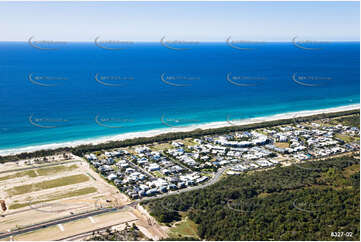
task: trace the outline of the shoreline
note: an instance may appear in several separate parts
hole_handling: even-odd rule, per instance
[[[155,129],[147,131],[131,132],[115,135],[93,138],[64,142],[30,146],[24,147],[5,149],[0,150],[0,156],[14,155],[26,152],[32,152],[36,151],[69,147],[75,147],[81,145],[92,144],[94,145],[104,143],[111,141],[119,141],[142,137],[150,137],[162,134],[174,132],[188,132],[197,129],[206,129],[219,128],[231,126],[247,125],[248,124],[285,119],[300,117],[304,117],[318,114],[327,113],[346,111],[357,109],[360,109],[360,104],[349,105],[331,108],[312,110],[307,110],[277,114],[268,116],[244,119],[211,122],[207,123],[190,125],[191,126]]]

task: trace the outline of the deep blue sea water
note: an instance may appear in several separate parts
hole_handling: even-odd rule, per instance
[[[321,44],[319,49],[308,50],[297,47],[291,43],[271,43],[259,44],[256,48],[245,50],[232,48],[224,43],[207,43],[191,46],[185,50],[175,50],[164,47],[158,43],[138,43],[121,50],[112,50],[100,48],[91,43],[68,43],[54,50],[41,50],[23,42],[14,43],[2,42],[0,48],[0,150],[12,148],[55,143],[141,131],[220,121],[226,121],[227,117],[238,118],[260,117],[274,114],[304,110],[311,110],[360,103],[360,42],[328,43]]]

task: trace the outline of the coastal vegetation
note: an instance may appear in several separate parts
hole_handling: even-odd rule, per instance
[[[345,116],[345,122],[354,123],[359,122],[360,109],[354,109],[356,110],[343,111],[339,112],[318,114],[305,117],[284,119],[272,121],[268,121],[243,125],[234,125],[226,127],[207,129],[198,129],[187,132],[172,132],[150,137],[142,137],[117,141],[112,141],[95,145],[91,144],[81,145],[73,148],[69,147],[55,149],[43,150],[31,152],[27,152],[14,155],[4,156],[0,156],[0,163],[2,163],[47,156],[69,152],[79,156],[82,156],[87,153],[102,150],[107,150],[115,148],[119,148],[129,146],[145,144],[150,144],[156,142],[164,142],[179,139],[192,138],[196,138],[208,135],[220,134],[237,131],[245,131],[253,129],[270,127],[297,122],[310,121],[326,118],[332,118]]]
[[[360,191],[360,178],[358,154],[353,154],[283,167],[277,167],[273,169],[228,176],[217,183],[206,188],[145,202],[142,203],[158,221],[167,225],[172,226],[186,216],[196,224],[197,237],[203,240],[360,240],[360,223],[359,219],[360,207],[359,203]],[[335,232],[342,232],[342,236],[334,236]]]

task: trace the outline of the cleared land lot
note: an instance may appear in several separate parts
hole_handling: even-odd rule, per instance
[[[95,216],[86,218],[63,224],[59,226],[53,226],[40,230],[16,236],[12,239],[25,241],[54,240],[59,240],[74,235],[74,231],[80,234],[88,231],[97,229],[98,227],[102,227],[109,226],[122,223],[138,219],[131,213],[127,211],[120,211],[122,212],[111,213],[104,215]]]
[[[31,177],[44,176],[56,174],[56,173],[70,171],[75,169],[79,167],[75,164],[74,164],[70,166],[65,166],[65,165],[50,167],[44,168],[40,168],[32,170],[23,171],[14,173],[14,174],[3,176],[0,177],[0,181],[3,181],[16,178],[25,177]]]
[[[196,224],[191,220],[186,217],[187,218],[183,218],[180,222],[176,223],[170,228],[170,232],[169,234],[171,238],[187,237],[191,237],[198,238],[197,229],[197,224]]]
[[[14,203],[10,205],[9,209],[16,209],[29,206],[29,204],[33,205],[35,204],[48,202],[65,198],[75,197],[88,194],[91,193],[93,193],[97,191],[97,189],[93,187],[86,187],[88,188],[84,188],[68,192],[61,194],[54,195],[50,195],[48,199],[44,200],[33,201],[24,203]]]
[[[117,206],[129,202],[126,196],[122,194],[113,186],[104,181],[99,175],[89,168],[87,163],[79,159],[73,162],[57,165],[56,163],[50,166],[41,168],[28,165],[16,166],[10,164],[11,168],[11,172],[6,165],[0,167],[0,199],[5,200],[8,210],[4,212],[0,210],[0,233],[60,218],[83,212],[92,211],[100,208]],[[50,240],[51,236],[46,239]]]
[[[82,174],[78,175],[68,176],[60,178],[42,182],[25,185],[19,186],[6,190],[6,192],[10,195],[18,195],[47,189],[75,184],[85,182],[89,180],[89,177],[85,175]]]
[[[81,240],[89,236],[89,234],[81,236],[82,234],[87,232],[92,231],[109,226],[119,226],[119,224],[129,223],[130,224],[135,223],[138,228],[149,238],[156,240],[167,236],[167,228],[153,222],[149,225],[149,217],[143,214],[137,209],[131,207],[127,207],[118,211],[96,216],[89,217],[62,224],[49,227],[39,230],[15,236],[12,239],[16,241],[30,241],[53,240],[62,240],[69,237],[74,238],[77,240]]]
[[[3,189],[0,190],[0,198],[5,200],[8,210],[4,213],[0,213],[0,233],[4,233],[13,230],[70,216],[103,208],[124,206],[130,203],[129,199],[123,194],[118,191],[114,186],[109,184],[89,167],[88,163],[81,160],[57,165],[42,168],[23,165],[24,166],[16,166],[10,162],[8,166],[4,164],[0,166],[0,185]],[[128,206],[118,211],[80,219],[62,224],[40,229],[27,233],[17,235],[12,238],[8,237],[0,240],[8,241],[11,240],[49,240],[60,239],[76,235],[101,228],[105,226],[111,226],[130,221],[134,221],[144,234],[155,240],[167,235],[167,228],[159,225],[152,219],[152,224],[149,224],[150,216],[134,208]]]

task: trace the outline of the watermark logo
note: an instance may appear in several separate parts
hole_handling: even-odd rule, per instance
[[[68,79],[67,77],[55,76],[42,75],[31,73],[28,76],[28,80],[33,84],[41,86],[52,87],[50,86],[55,86],[60,82]]]
[[[67,44],[67,42],[63,41],[44,40],[35,40],[35,38],[36,37],[32,36],[28,39],[28,44],[32,47],[36,49],[43,50],[56,50],[63,46]]]
[[[109,200],[97,199],[70,199],[62,201],[54,202],[41,202],[30,200],[28,201],[28,205],[30,208],[39,212],[48,213],[56,213],[75,210],[76,209],[87,207],[91,207],[96,209],[113,208],[121,207],[122,202],[119,199],[113,198]]]
[[[295,199],[292,204],[294,208],[300,211],[310,213],[317,213],[320,207],[318,205],[311,203],[307,203],[299,199]]]
[[[72,210],[77,207],[87,207],[92,206],[97,209],[103,208],[102,207],[100,200],[88,199],[70,199],[72,200],[67,200],[59,202],[44,202],[38,203],[35,201],[29,201],[29,205],[30,209],[37,210],[35,211],[46,213],[58,213]]]
[[[34,126],[36,127],[49,129],[58,127],[58,126],[67,122],[68,122],[68,120],[60,118],[34,118],[34,114],[31,114],[28,119],[29,123]]]
[[[336,167],[338,163],[332,163],[335,162],[331,159],[325,159],[330,155],[322,155],[322,147],[316,148],[311,143],[311,145],[306,141],[299,141],[301,145],[306,147],[306,149],[301,151],[295,154],[301,155],[301,159],[299,156],[297,159],[297,163],[292,163],[296,167],[308,171],[314,171],[319,172],[323,170],[323,168],[316,167],[321,163],[313,161],[320,159],[323,159],[322,164],[324,165],[328,164],[328,168],[332,168]],[[323,128],[330,122],[330,118],[327,117],[325,113],[321,113],[317,119],[318,120],[310,120],[306,117],[299,116],[298,114],[294,114],[291,119],[294,125],[301,130],[307,130],[311,129],[320,130],[324,130]],[[343,163],[347,166],[355,165],[354,161],[348,159]],[[313,139],[322,136],[323,138],[323,135],[312,135]],[[343,152],[343,151],[338,150],[335,154]],[[335,141],[334,137],[328,139]],[[313,142],[315,144],[319,142]]]
[[[253,117],[255,116],[248,117],[246,118],[244,114],[240,113],[235,114],[231,113],[227,113],[229,114],[226,114],[226,122],[229,124],[233,126],[237,126],[245,124],[245,121],[251,121],[255,123],[266,121],[265,117]],[[239,118],[234,118],[232,117],[236,116]]]
[[[266,78],[265,77],[255,76],[246,76],[236,75],[232,75],[232,73],[227,73],[226,78],[227,81],[232,84],[237,86],[246,87],[259,85],[259,81],[262,80],[266,80]]]
[[[163,36],[160,41],[160,44],[164,47],[173,50],[188,50],[192,48],[193,46],[198,45],[199,45],[199,41],[194,41],[176,40],[167,40],[165,36]]]
[[[172,86],[180,87],[191,86],[192,84],[186,82],[193,82],[201,79],[200,78],[200,77],[195,76],[181,75],[167,75],[166,73],[162,73],[160,77],[161,81],[166,84]]]
[[[326,124],[330,122],[330,120],[327,116],[326,113],[323,112],[319,114],[318,113],[319,117],[320,118],[311,122],[316,122],[320,124],[320,126],[323,126],[328,125]],[[297,114],[296,112],[291,118],[293,123],[296,125],[299,125],[303,122],[307,122],[307,118],[303,116],[299,116],[298,112]]]
[[[323,85],[326,82],[324,81],[329,81],[333,79],[331,77],[321,76],[306,75],[302,74],[295,73],[292,75],[292,79],[296,84],[308,87],[315,87]]]
[[[310,164],[304,163],[301,165],[296,163],[293,165],[301,169],[311,171],[321,171],[321,169],[314,167],[313,168]]]
[[[231,118],[231,114],[227,114],[226,117],[226,122],[231,125],[234,126],[238,125],[236,124],[238,123],[234,123],[236,122]],[[240,122],[241,118],[240,118],[235,121]]]
[[[124,128],[124,125],[121,125],[119,124],[130,123],[134,122],[134,120],[121,118],[107,117],[100,117],[100,115],[96,115],[95,120],[96,123],[100,126],[108,128]]]
[[[0,127],[0,131],[1,133],[5,133],[9,131],[11,129],[4,127]]]
[[[319,164],[319,162],[309,161],[310,162],[294,163],[293,165],[298,168],[311,172],[315,171],[316,172],[321,172],[322,170],[327,171],[327,169],[331,168],[335,168],[340,164],[332,163],[336,161],[330,160],[325,160],[321,162],[323,162],[323,165],[328,165],[328,168],[317,168],[317,164]],[[348,167],[359,163],[353,162],[352,160],[348,160],[344,162],[344,164],[347,168]],[[321,157],[317,157],[319,158],[314,158],[316,159],[323,158]]]
[[[230,35],[226,40],[226,44],[230,47],[237,50],[253,50],[261,44],[262,44],[266,43],[263,41],[259,41],[241,40],[232,40],[232,38]]]
[[[118,87],[123,87],[129,83],[129,81],[133,81],[134,79],[134,77],[130,76],[112,75],[102,75],[98,73],[96,73],[94,77],[95,81],[100,84],[105,86]]]
[[[293,163],[294,166],[301,169],[308,171],[320,171],[320,169],[315,167],[314,167],[308,163],[302,162],[304,163],[298,162],[300,163]],[[305,118],[300,116],[297,113],[293,115],[291,119],[293,124],[297,127],[304,127],[302,126],[306,119]]]
[[[101,36],[97,36],[94,40],[95,45],[99,48],[107,50],[122,50],[130,48],[131,46],[135,44],[135,42],[131,41],[113,40],[101,40]]]
[[[323,44],[330,43],[326,41],[321,41],[303,40],[299,40],[301,39],[297,36],[296,36],[292,38],[292,42],[294,46],[300,49],[307,50],[319,50],[321,49],[321,45]]]
[[[293,114],[291,119],[293,124],[296,125],[296,126],[301,125],[302,122],[304,122],[304,118],[300,116],[298,115],[300,114],[295,113],[294,116]]]
[[[234,200],[230,199],[225,202],[227,208],[240,213],[250,213],[256,210],[259,206],[260,205],[257,205],[255,201],[250,200],[246,202],[244,201]]]
[[[166,126],[174,128],[184,128],[185,126],[193,124],[200,121],[200,120],[195,119],[179,118],[174,118],[168,117],[164,114],[163,114],[160,119],[162,124],[163,124]]]
[[[182,203],[181,197],[180,195],[176,195],[176,196],[169,197],[162,199],[161,199],[160,203],[160,207],[161,207],[165,210],[171,212],[183,212],[177,207],[180,206]]]

